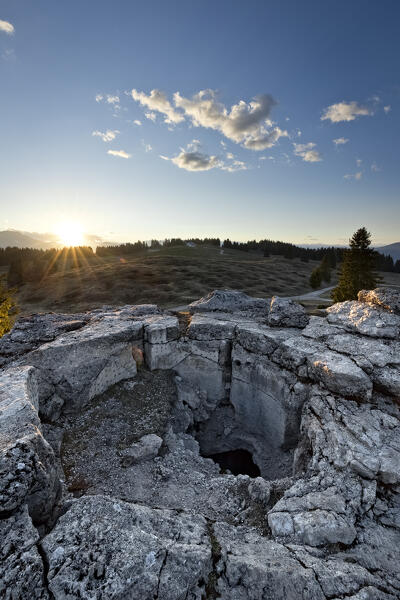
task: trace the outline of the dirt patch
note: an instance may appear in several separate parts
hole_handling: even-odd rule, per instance
[[[63,424],[64,434],[61,449],[61,458],[67,486],[70,492],[78,496],[90,490],[95,490],[98,484],[108,478],[110,473],[117,474],[121,469],[119,452],[139,440],[143,435],[154,433],[161,436],[164,432],[169,419],[176,392],[173,372],[168,371],[150,372],[141,370],[135,379],[127,380],[111,387],[103,394],[95,398],[79,414],[66,417]]]

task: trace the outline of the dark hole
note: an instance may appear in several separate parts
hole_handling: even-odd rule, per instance
[[[220,465],[222,471],[229,470],[234,475],[244,474],[252,477],[256,477],[260,476],[260,471],[257,465],[253,461],[251,453],[246,450],[240,449],[204,456],[206,458],[210,458]]]

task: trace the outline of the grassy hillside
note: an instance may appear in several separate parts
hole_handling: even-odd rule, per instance
[[[186,304],[217,288],[239,289],[253,296],[294,295],[311,291],[308,283],[309,275],[317,262],[304,263],[297,259],[290,260],[277,256],[265,257],[236,250],[221,250],[216,247],[199,247],[192,248],[179,246],[147,252],[139,256],[125,256],[100,259],[95,257],[78,268],[67,268],[44,278],[39,284],[25,284],[19,291],[18,298],[22,312],[59,311],[74,312],[93,308],[108,304],[115,306],[138,303],[156,303],[163,307],[171,307]]]

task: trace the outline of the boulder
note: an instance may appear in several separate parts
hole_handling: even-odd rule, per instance
[[[303,306],[293,300],[277,297],[279,296],[274,296],[271,301],[269,314],[268,315],[268,324],[272,327],[290,327],[305,328],[309,321],[309,318]]]
[[[400,293],[398,289],[386,287],[381,287],[373,290],[361,290],[358,294],[358,301],[361,302],[379,306],[389,311],[400,314]]]
[[[377,305],[363,303],[355,301],[346,301],[327,308],[327,319],[329,323],[343,328],[348,331],[376,338],[381,338],[398,339],[400,334],[400,315],[392,313]]]
[[[201,311],[220,311],[229,312],[255,310],[268,312],[268,304],[267,299],[251,297],[240,291],[228,290],[214,290],[205,296],[189,305],[189,309],[194,312]]]
[[[134,464],[151,460],[156,457],[163,441],[160,437],[154,434],[149,434],[142,437],[138,442],[133,444],[128,448],[124,449],[119,453],[122,457],[122,462],[124,466],[130,466]]]

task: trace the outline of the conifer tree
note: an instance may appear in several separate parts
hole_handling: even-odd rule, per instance
[[[319,267],[315,267],[311,273],[309,281],[310,285],[313,289],[317,289],[321,285],[322,279],[321,275],[321,271]]]
[[[359,291],[363,289],[373,289],[377,286],[378,277],[374,271],[375,258],[374,255],[374,250],[370,248],[371,240],[370,234],[364,226],[356,231],[349,241],[350,248],[344,252],[343,262],[341,267],[339,281],[337,286],[332,292],[332,298],[334,302],[341,302],[347,300],[355,300]]]
[[[16,304],[13,295],[14,290],[10,290],[6,288],[5,281],[4,277],[0,279],[0,337],[9,331],[13,325],[15,315],[17,311],[16,308]]]
[[[329,260],[328,255],[324,255],[324,256],[319,267],[321,274],[322,281],[324,281],[328,284],[331,280],[331,273]]]

